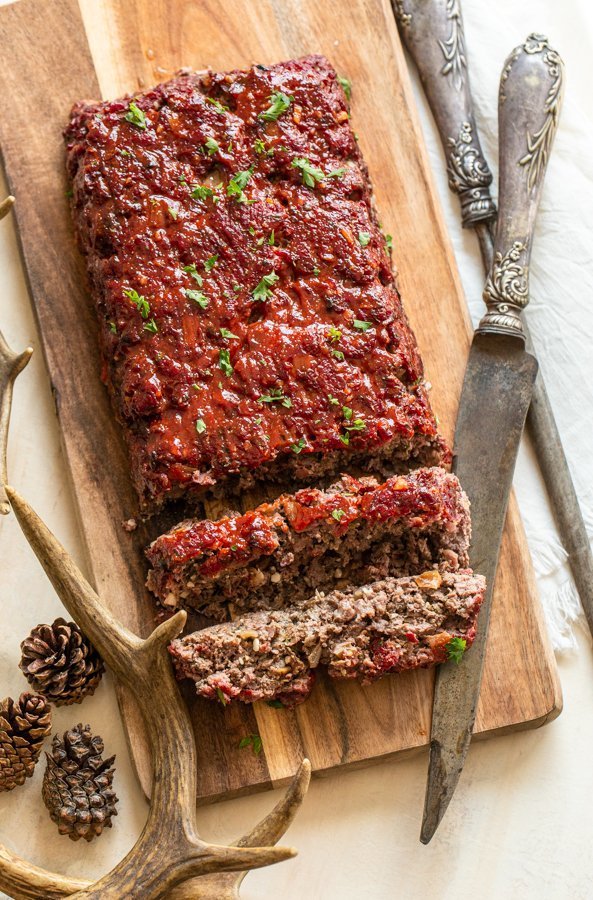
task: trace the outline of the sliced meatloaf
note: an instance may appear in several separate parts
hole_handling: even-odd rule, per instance
[[[146,512],[170,498],[190,498],[216,485],[219,492],[241,489],[258,480],[286,483],[332,477],[353,466],[386,474],[449,459],[427,397],[421,361],[394,281],[388,249],[372,206],[369,176],[349,121],[348,100],[332,66],[321,56],[226,73],[183,74],[131,98],[75,105],[65,134],[75,227],[89,274],[90,288],[98,316],[104,378],[127,441],[133,479]]]
[[[430,567],[455,569],[466,566],[470,532],[469,503],[456,477],[439,468],[415,470],[406,476],[395,476],[380,485],[373,477],[360,480],[347,476],[327,491],[311,488],[284,495],[245,514],[214,520],[187,520],[153,542],[147,553],[152,566],[146,583],[166,607],[190,606],[220,620],[226,618],[228,602],[235,612],[259,608],[276,608],[308,597],[315,591],[374,581],[387,576],[419,573]]]
[[[193,679],[198,695],[225,703],[234,698],[247,702],[278,700],[289,706],[304,701],[312,689],[316,668],[323,664],[333,678],[357,678],[364,683],[372,682],[387,673],[434,665],[451,657],[457,659],[474,640],[478,612],[486,589],[483,577],[467,571],[440,573],[434,570],[413,577],[389,578],[361,587],[350,587],[325,594],[318,592],[309,600],[282,610],[257,612],[245,615],[234,621],[213,626],[174,641],[170,648],[178,678]]]

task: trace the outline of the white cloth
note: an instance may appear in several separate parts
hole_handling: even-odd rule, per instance
[[[565,700],[563,716],[546,728],[476,744],[471,749],[458,790],[440,829],[428,849],[418,843],[426,769],[426,754],[316,781],[285,842],[299,848],[297,860],[251,874],[241,890],[245,900],[282,896],[286,900],[425,899],[585,900],[591,897],[590,798],[593,793],[593,767],[589,764],[593,742],[593,659],[588,638],[577,628],[578,653],[559,657]],[[491,162],[496,163],[496,101],[498,80],[504,56],[531,31],[546,32],[567,63],[567,92],[560,128],[549,169],[534,248],[530,326],[587,519],[593,524],[592,454],[590,450],[593,368],[593,167],[590,86],[593,49],[593,9],[587,0],[497,0],[462,0],[473,89],[484,148]],[[36,346],[35,358],[17,383],[9,459],[11,477],[81,565],[84,560],[50,393],[10,221],[0,224],[0,326],[14,349]],[[80,877],[95,878],[112,867],[133,844],[143,825],[146,808],[131,768],[110,678],[80,707],[55,710],[54,729],[60,731],[82,719],[104,736],[109,752],[117,753],[116,788],[121,800],[114,827],[91,845],[75,844],[58,835],[40,800],[43,764],[26,786],[0,798],[0,841],[38,865]],[[16,696],[27,686],[17,667],[19,642],[37,622],[49,621],[64,612],[11,516],[0,519],[0,695]],[[556,646],[568,646],[573,639],[565,621],[574,617],[568,574],[532,454],[522,448],[515,484]],[[447,190],[439,141],[418,91],[430,155],[474,319],[479,316],[483,276],[474,237],[459,229],[457,200]],[[200,830],[208,839],[223,843],[239,835],[271,808],[277,797],[266,794],[212,806],[199,812]],[[569,598],[566,611],[558,601],[558,591]]]

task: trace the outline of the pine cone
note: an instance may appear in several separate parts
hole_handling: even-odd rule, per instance
[[[22,784],[27,777],[31,777],[40,755],[44,739],[51,732],[51,710],[45,698],[31,693],[23,693],[16,704],[11,698],[4,699],[0,705],[0,792],[9,791]]]
[[[51,754],[46,754],[47,764],[43,784],[43,799],[52,820],[57,824],[60,834],[67,834],[71,840],[78,841],[81,837],[90,842],[95,836],[100,835],[105,827],[112,827],[111,817],[117,815],[115,807],[118,799],[112,788],[115,755],[106,760],[101,759],[105,744],[99,736],[93,736],[89,725],[80,724],[65,733],[61,739],[59,735],[54,737]]]
[[[39,624],[21,644],[21,660],[19,666],[33,688],[57,706],[80,703],[85,696],[93,694],[102,677],[104,666],[98,653],[75,623],[59,618],[51,625]]]

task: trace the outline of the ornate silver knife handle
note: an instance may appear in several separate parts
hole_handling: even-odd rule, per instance
[[[501,77],[499,95],[499,161],[500,177],[499,192],[500,202],[492,267],[487,279],[483,295],[488,311],[480,323],[478,331],[503,333],[525,338],[520,314],[529,301],[529,267],[534,225],[549,155],[557,127],[563,92],[563,62],[544,36],[532,33],[523,44],[513,50],[505,62]]]
[[[477,223],[493,221],[496,216],[496,207],[490,194],[492,176],[482,152],[473,115],[465,53],[465,41],[459,0],[391,0],[400,35],[417,68],[443,143],[450,189],[459,196],[463,228],[474,227]]]

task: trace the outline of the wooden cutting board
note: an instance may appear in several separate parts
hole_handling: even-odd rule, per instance
[[[112,98],[167,78],[180,67],[227,69],[272,62],[312,52],[324,53],[353,84],[352,122],[371,172],[383,228],[394,235],[394,250],[404,302],[421,347],[443,431],[451,439],[470,333],[465,301],[424,148],[400,42],[387,0],[323,0],[195,0],[23,0],[0,9],[0,145],[16,208],[21,244],[88,553],[88,566],[101,597],[124,623],[143,636],[151,630],[155,607],[143,587],[145,572],[142,550],[150,535],[145,525],[129,536],[120,526],[136,509],[121,438],[100,379],[94,315],[86,296],[83,266],[74,246],[67,203],[61,135],[72,103],[79,99]],[[198,748],[199,801],[204,802],[283,784],[306,754],[316,773],[362,764],[426,746],[428,741],[434,673],[422,671],[389,677],[370,687],[321,680],[309,701],[293,711],[235,705],[227,709],[195,698],[189,685],[183,688],[191,709]],[[543,724],[560,714],[561,698],[553,656],[544,631],[529,554],[516,503],[511,501],[504,538],[476,730],[482,736]],[[120,691],[121,707],[139,777],[146,792],[150,786],[150,769],[142,723],[129,696]],[[238,746],[242,737],[258,733],[264,741],[260,756]],[[27,484],[17,486],[27,496]]]

